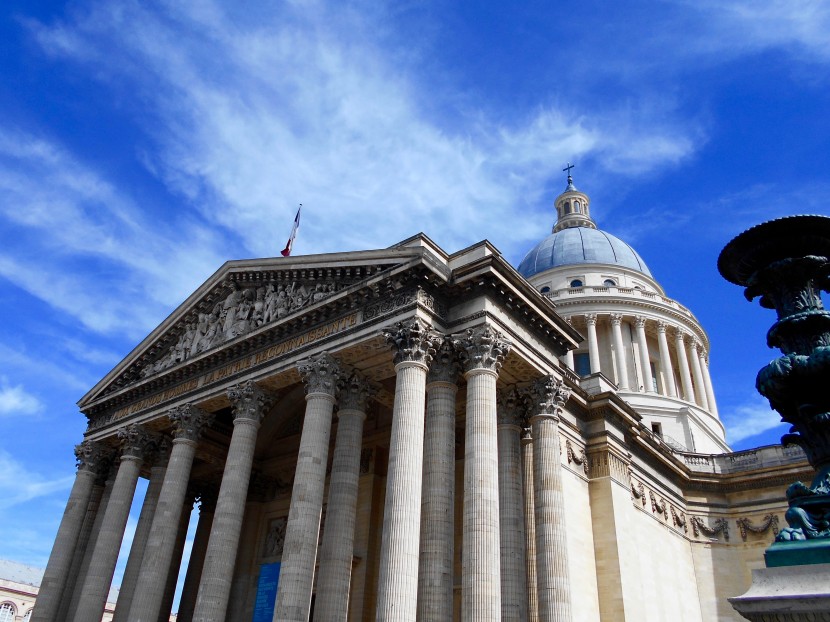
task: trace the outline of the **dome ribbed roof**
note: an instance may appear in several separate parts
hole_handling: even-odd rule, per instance
[[[519,273],[526,278],[555,267],[574,264],[615,264],[638,271],[653,279],[650,271],[643,260],[633,248],[618,238],[601,230],[585,227],[571,227],[559,231],[550,235],[534,247],[525,257],[518,267]]]

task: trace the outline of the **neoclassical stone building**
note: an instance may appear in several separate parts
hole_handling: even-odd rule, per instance
[[[708,337],[688,309],[667,297],[638,255],[621,241],[596,229],[590,217],[588,197],[570,185],[556,201],[558,217],[553,234],[534,249],[516,270],[486,241],[450,255],[421,234],[385,250],[227,262],[79,402],[90,426],[76,452],[79,469],[31,619],[35,622],[100,620],[138,477],[150,480],[115,611],[115,622],[154,622],[168,617],[191,510],[198,501],[199,520],[178,614],[179,621],[431,621],[736,620],[726,598],[744,592],[783,516],[785,485],[812,472],[799,449],[776,446],[729,454],[707,368]]]

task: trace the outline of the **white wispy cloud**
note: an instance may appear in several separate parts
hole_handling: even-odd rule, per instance
[[[5,450],[0,449],[0,496],[3,500],[3,507],[7,510],[14,506],[69,489],[74,481],[74,475],[49,478],[25,466]]]
[[[698,133],[629,113],[591,114],[552,104],[519,115],[514,123],[488,117],[482,110],[465,110],[460,124],[449,129],[434,122],[424,110],[436,86],[408,74],[374,33],[385,30],[378,14],[316,3],[288,6],[245,20],[228,5],[205,2],[196,5],[169,5],[156,12],[139,6],[97,7],[59,24],[32,27],[39,41],[51,54],[91,66],[110,84],[133,91],[157,150],[142,152],[141,159],[175,193],[210,220],[238,234],[255,255],[273,254],[285,236],[295,204],[301,202],[308,207],[297,252],[313,252],[385,246],[418,230],[441,231],[438,241],[451,251],[493,234],[492,222],[511,221],[515,226],[501,230],[495,242],[507,252],[538,236],[537,224],[515,216],[543,194],[554,163],[578,156],[593,156],[611,170],[627,167],[639,173],[674,164],[692,154],[699,143]]]
[[[36,414],[42,410],[43,405],[37,397],[27,392],[22,385],[12,385],[6,376],[0,376],[0,416],[6,416],[29,415]]]
[[[786,426],[781,422],[780,415],[775,411],[771,409],[767,401],[759,396],[753,396],[743,404],[734,408],[729,412],[721,414],[727,431],[727,441],[731,444],[739,443],[744,440],[776,428]]]

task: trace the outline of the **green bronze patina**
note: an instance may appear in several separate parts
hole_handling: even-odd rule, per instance
[[[830,218],[822,216],[794,216],[764,223],[748,230],[731,241],[723,250],[718,261],[718,270],[729,281],[745,287],[745,295],[750,301],[759,296],[763,307],[777,310],[777,320],[767,333],[767,345],[780,349],[784,356],[774,360],[757,374],[756,388],[791,427],[790,432],[781,438],[783,444],[800,444],[817,473],[810,486],[795,481],[787,490],[789,508],[785,517],[790,526],[779,533],[774,544],[767,552],[767,566],[773,566],[830,562],[830,314],[822,304],[821,291],[830,291]]]

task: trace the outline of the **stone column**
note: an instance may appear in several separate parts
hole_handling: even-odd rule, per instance
[[[645,330],[646,318],[637,316],[635,319],[635,326],[637,334],[639,357],[642,370],[642,377],[644,384],[643,390],[647,393],[655,393],[653,378],[652,374],[646,334]]]
[[[698,343],[692,339],[687,345],[687,351],[694,380],[694,399],[704,410],[708,410],[708,405],[698,353]]]
[[[129,622],[155,622],[162,611],[169,570],[174,558],[174,546],[187,492],[191,470],[198,442],[203,429],[212,423],[213,416],[192,405],[188,404],[173,409],[166,415],[173,426],[173,438],[170,456],[140,568],[140,574],[129,612]]]
[[[258,430],[266,409],[271,403],[271,398],[250,379],[242,385],[236,385],[228,390],[227,394],[233,408],[234,425],[213,521],[193,618],[201,622],[224,622],[245,506]]]
[[[454,340],[460,353],[467,381],[465,441],[463,528],[462,557],[462,621],[467,622],[497,622],[501,616],[500,536],[496,384],[500,367],[510,348],[510,343],[487,325],[468,330]]]
[[[367,402],[371,395],[370,386],[358,372],[353,372],[340,389],[337,435],[334,449],[327,507],[327,518],[321,545],[316,603],[314,615],[315,622],[340,622],[347,619],[354,551],[355,521],[360,471],[360,458]]]
[[[558,427],[560,414],[570,395],[570,390],[565,386],[563,381],[552,376],[547,376],[538,380],[532,388],[532,417],[534,486],[537,576],[539,620],[543,622],[567,622],[571,620],[571,600],[565,516],[566,512],[563,494]]]
[[[137,425],[133,424],[119,430],[117,434],[122,444],[120,463],[110,497],[107,505],[74,618],[75,622],[89,622],[101,619],[112,580],[129,513],[145,452],[153,448],[154,442],[145,430]]]
[[[128,619],[140,573],[142,561],[150,533],[170,454],[170,445],[168,439],[162,439],[157,450],[147,457],[147,461],[152,463],[149,480],[125,570],[123,575],[113,618],[113,622],[126,622]]]
[[[69,578],[57,620],[73,620],[79,604],[82,590],[91,562],[96,542],[98,537],[115,480],[116,465],[110,462],[107,473],[103,475],[104,480],[102,494],[98,509],[88,537],[86,545],[83,549],[75,547],[82,558],[76,568],[76,564],[73,560],[73,569],[78,574]]]
[[[536,571],[536,549],[534,487],[533,468],[533,444],[531,428],[526,427],[523,432],[521,443],[523,455],[523,485],[526,557],[527,596],[528,608],[528,622],[538,622],[538,591]]]
[[[585,317],[588,341],[589,360],[592,374],[601,371],[600,366],[598,343],[596,328],[598,318],[597,314],[586,314]]]
[[[42,580],[37,600],[32,616],[32,621],[43,622],[57,622],[62,598],[70,598],[64,592],[69,576],[69,572],[75,558],[83,556],[83,549],[76,548],[81,535],[96,480],[103,465],[108,462],[109,454],[103,447],[96,443],[87,440],[76,446],[75,451],[78,468],[75,479]]]
[[[200,502],[199,517],[195,534],[189,562],[182,591],[178,613],[177,622],[192,622],[197,594],[205,558],[216,505],[217,492],[213,486],[202,485],[199,495]]]
[[[515,389],[507,393],[502,392],[499,397],[498,430],[499,518],[500,523],[501,621],[526,622],[528,618],[524,505],[522,490],[522,454],[520,437],[524,410],[521,398]]]
[[[306,407],[286,531],[274,619],[283,622],[306,622],[309,617],[320,528],[332,417],[340,371],[336,360],[324,352],[299,364],[298,368],[306,389]]]
[[[172,607],[184,550],[187,538],[187,534],[195,496],[189,491],[183,503],[182,511],[180,512],[178,528],[171,548],[170,563],[166,572],[166,580],[162,597],[160,610],[155,622],[168,622],[172,611]]]
[[[718,414],[718,410],[716,404],[712,382],[706,354],[701,347],[699,350],[700,365],[702,372],[709,410],[713,414],[717,416]]]
[[[423,490],[421,506],[421,541],[418,586],[417,620],[421,622],[436,620],[451,620],[453,616],[455,466],[455,405],[460,368],[450,340],[444,340],[430,368],[426,384],[427,397],[423,470]]]
[[[685,347],[684,332],[678,328],[675,333],[675,344],[678,363],[683,389],[683,399],[690,402],[694,402],[694,391],[692,385],[691,375]]]
[[[624,346],[621,328],[622,318],[622,314],[611,314],[610,318],[614,343],[614,352],[617,369],[617,383],[620,390],[629,390],[628,372],[626,358],[626,354]]]
[[[426,374],[434,352],[433,346],[435,338],[429,325],[417,318],[404,323],[400,322],[393,328],[384,330],[384,334],[392,346],[396,373],[396,383],[390,441],[379,572],[376,620],[380,622],[413,622],[416,618],[418,587],[421,499],[422,489]]]
[[[574,354],[572,350],[569,350],[562,359],[565,364],[569,369],[573,371],[575,370],[574,363]],[[567,318],[562,318],[569,324],[567,325],[572,325],[571,318]]]
[[[657,332],[660,357],[660,367],[663,373],[664,383],[664,391],[670,397],[677,397],[677,392],[674,377],[674,372],[672,364],[666,335],[667,325],[664,321],[657,321]]]

